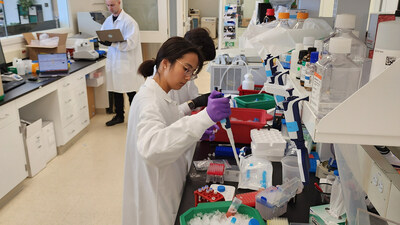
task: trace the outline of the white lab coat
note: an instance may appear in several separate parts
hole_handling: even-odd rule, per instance
[[[123,206],[123,225],[172,225],[175,220],[181,199],[189,162],[188,158],[193,154],[196,144],[206,129],[214,124],[205,110],[195,115],[180,117],[178,106],[153,79],[148,79],[134,98],[129,114],[125,165]]]
[[[106,74],[107,90],[113,92],[124,93],[138,91],[140,87],[144,82],[144,77],[136,72],[143,60],[141,47],[139,26],[134,19],[122,10],[117,19],[113,23],[112,15],[107,18],[103,24],[101,30],[116,29],[120,29],[123,36],[126,41],[122,42],[113,43],[108,48],[106,64]]]

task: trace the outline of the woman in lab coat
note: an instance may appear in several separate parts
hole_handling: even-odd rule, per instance
[[[196,143],[207,129],[218,121],[230,115],[229,99],[219,97],[220,92],[214,92],[209,96],[207,108],[195,115],[181,117],[179,111],[177,103],[171,99],[167,93],[171,90],[178,90],[198,72],[203,67],[203,59],[198,49],[181,37],[172,37],[162,45],[155,60],[144,61],[138,71],[147,77],[153,73],[153,67],[156,66],[156,73],[153,79],[147,79],[135,97],[129,114],[124,181],[123,212],[123,225],[172,225],[175,221],[185,182],[189,161],[186,155],[192,155]]]

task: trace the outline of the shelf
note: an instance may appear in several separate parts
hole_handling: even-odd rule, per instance
[[[350,144],[375,145],[400,146],[400,88],[397,87],[400,82],[399,70],[400,72],[400,60],[399,60],[373,80],[365,85],[324,117],[319,120],[312,111],[308,102],[303,102],[302,113],[302,120],[310,134],[315,142],[326,143],[339,143]],[[300,86],[299,81],[292,74],[288,80],[294,88],[294,95],[301,97],[310,95],[310,93]]]

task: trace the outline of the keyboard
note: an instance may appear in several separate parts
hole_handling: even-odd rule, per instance
[[[25,80],[22,80],[18,81],[12,81],[5,83],[3,83],[3,88],[5,93],[11,90],[24,84],[25,82]]]

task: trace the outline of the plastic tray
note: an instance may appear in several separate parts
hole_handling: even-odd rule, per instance
[[[251,94],[253,95],[249,95],[239,96],[234,98],[239,108],[246,108],[263,109],[267,110],[275,107],[275,101],[273,96],[266,94]]]
[[[227,212],[228,209],[232,202],[230,201],[225,201],[223,202],[205,203],[201,203],[196,207],[191,208],[180,216],[180,224],[183,225],[187,225],[187,222],[199,213],[210,213],[215,211],[218,210],[221,212]],[[258,221],[260,225],[265,225],[265,223],[263,219],[257,210],[253,208],[249,207],[245,205],[241,205],[238,210],[238,213],[247,215],[254,218]]]
[[[265,110],[257,109],[232,108],[231,108],[232,113],[230,117],[231,119],[231,127],[234,138],[235,143],[250,144],[251,140],[250,134],[250,130],[264,127],[268,121],[273,119],[272,115],[267,114]],[[219,121],[217,126],[221,127],[215,135],[215,141],[220,142],[229,142],[229,140],[226,132],[221,125]],[[256,119],[259,121],[254,121]]]
[[[240,85],[238,89],[239,93],[239,96],[248,95],[255,94],[259,94],[260,90],[265,86],[263,85],[255,85],[254,88],[256,90],[248,90],[242,89],[242,85]],[[262,93],[266,93],[264,90]]]

